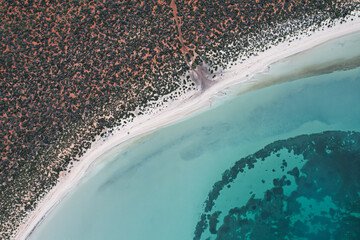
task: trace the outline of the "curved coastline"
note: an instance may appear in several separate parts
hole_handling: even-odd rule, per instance
[[[15,239],[27,239],[34,230],[59,202],[91,172],[92,167],[102,155],[121,144],[127,144],[152,131],[185,119],[210,108],[215,98],[222,95],[227,90],[235,85],[244,84],[252,82],[252,77],[256,74],[265,71],[269,65],[300,52],[307,50],[333,39],[349,34],[360,31],[360,18],[358,17],[352,21],[348,20],[347,22],[342,24],[338,23],[333,27],[318,31],[309,36],[303,36],[297,40],[283,42],[272,48],[255,56],[251,57],[242,63],[238,62],[234,66],[223,72],[223,76],[216,79],[217,83],[212,86],[204,92],[200,93],[196,93],[190,92],[184,95],[182,99],[174,102],[165,110],[158,113],[139,116],[125,127],[107,138],[106,141],[98,140],[72,168],[70,173],[64,173],[57,183],[37,205],[36,209],[30,213],[18,230]],[[244,86],[244,92],[248,88]]]

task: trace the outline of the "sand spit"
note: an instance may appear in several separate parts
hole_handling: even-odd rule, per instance
[[[333,27],[318,30],[310,36],[298,36],[298,39],[291,39],[267,50],[249,58],[240,64],[240,61],[234,63],[234,65],[227,70],[223,72],[221,76],[215,78],[216,84],[211,85],[206,91],[192,92],[185,94],[178,100],[171,103],[165,110],[155,113],[137,116],[134,121],[129,123],[121,130],[115,131],[113,135],[107,137],[105,142],[101,139],[94,143],[90,149],[81,157],[80,161],[75,163],[70,172],[61,177],[59,181],[37,205],[36,209],[29,214],[23,223],[19,227],[14,239],[27,239],[34,230],[46,217],[57,204],[91,171],[91,166],[98,158],[111,149],[118,145],[155,130],[199,113],[211,107],[211,103],[217,96],[221,96],[223,92],[232,86],[237,84],[250,82],[252,77],[255,74],[266,70],[270,64],[290,56],[309,49],[327,41],[355,32],[360,31],[360,17],[351,17],[344,23],[337,22]],[[358,12],[355,16],[359,16]]]

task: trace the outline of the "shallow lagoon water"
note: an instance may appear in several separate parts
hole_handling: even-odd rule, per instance
[[[321,133],[301,135],[296,137],[274,142],[253,154],[239,160],[230,168],[224,172],[221,179],[214,184],[205,203],[204,212],[197,226],[194,239],[249,239],[253,240],[274,239],[358,239],[360,235],[360,175],[360,132],[327,131]]]
[[[106,155],[106,164],[89,176],[56,207],[32,235],[31,239],[124,239],[128,240],[147,239],[193,239],[196,227],[204,210],[206,200],[215,183],[220,180],[224,171],[231,168],[238,160],[256,152],[276,140],[332,130],[340,131],[360,131],[360,67],[345,71],[338,71],[318,76],[303,78],[287,82],[266,87],[258,85],[254,88],[260,88],[223,101],[212,109],[142,137],[135,143],[125,149],[119,147]],[[306,58],[301,54],[274,65],[268,74],[256,76],[260,79],[272,77],[273,81],[284,76],[284,69],[301,72],[305,69],[304,59],[314,56],[321,61],[319,56],[326,51],[325,64],[330,58],[339,59],[340,52],[352,58],[360,55],[360,34],[354,34],[323,45],[308,52]],[[277,176],[272,176],[272,171],[267,175],[257,176],[250,173],[240,182],[237,191],[244,191],[245,198],[241,200],[224,195],[224,203],[220,198],[216,206],[224,212],[228,211],[234,204],[246,204],[250,190],[261,196],[271,185],[258,184],[254,187],[254,179],[269,181]],[[273,162],[267,163],[266,169],[279,168],[282,162]],[[287,163],[301,167],[301,157],[297,161]],[[328,51],[330,47],[336,50]],[[228,190],[228,196],[233,194]]]

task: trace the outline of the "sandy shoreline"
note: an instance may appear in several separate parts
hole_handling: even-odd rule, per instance
[[[218,82],[201,94],[192,92],[186,94],[179,100],[171,103],[168,108],[156,114],[142,115],[135,118],[135,120],[119,131],[110,136],[104,141],[100,140],[94,143],[90,149],[85,154],[72,168],[70,173],[62,177],[58,183],[38,204],[37,208],[28,215],[23,224],[19,227],[16,235],[13,239],[26,239],[32,232],[46,217],[51,211],[73,188],[77,186],[98,158],[119,144],[127,143],[130,139],[134,140],[135,138],[154,130],[184,119],[195,114],[210,108],[214,98],[222,95],[223,91],[234,85],[249,82],[255,74],[266,70],[268,66],[280,60],[311,48],[328,41],[355,32],[360,31],[360,17],[354,17],[352,22],[350,17],[347,22],[342,24],[338,23],[331,28],[326,28],[322,31],[317,31],[310,36],[302,36],[298,39],[293,40],[290,44],[287,41],[248,59],[242,63],[238,63],[222,73],[221,77],[217,78]]]

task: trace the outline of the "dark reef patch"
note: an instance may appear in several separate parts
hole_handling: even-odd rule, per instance
[[[355,132],[329,131],[323,133],[308,135],[304,135],[272,143],[254,154],[244,158],[235,163],[234,166],[224,172],[221,180],[215,183],[206,200],[204,212],[196,227],[194,239],[314,239],[360,239],[360,133]],[[228,186],[231,182],[231,191],[236,195],[248,193],[235,187],[237,181],[246,181],[246,177],[242,178],[244,170],[252,168],[256,169],[261,162],[272,161],[278,157],[282,170],[286,168],[295,159],[291,157],[283,157],[280,152],[288,151],[289,156],[299,156],[304,159],[303,164],[281,173],[281,177],[273,179],[272,184],[262,195],[264,196],[252,194],[245,204],[234,204],[221,216],[221,204],[217,205]],[[290,193],[285,188],[292,186]],[[227,201],[232,200],[225,197]]]

